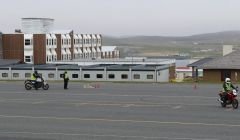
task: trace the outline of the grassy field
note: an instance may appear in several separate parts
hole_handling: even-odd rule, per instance
[[[121,37],[118,38],[114,37],[103,37],[103,45],[115,45],[119,47],[122,57],[129,56],[150,56],[169,55],[184,54],[188,54],[193,57],[199,57],[218,56],[222,55],[222,49],[223,45],[233,45],[234,49],[239,49],[240,43],[240,31],[227,31],[225,32],[213,33],[197,35],[180,37],[175,37],[153,36],[143,36]]]

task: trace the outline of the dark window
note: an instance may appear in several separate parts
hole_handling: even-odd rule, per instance
[[[30,45],[31,43],[30,39],[25,39],[25,45]]]
[[[64,74],[60,74],[60,78],[64,78]]]
[[[114,79],[115,77],[115,75],[113,74],[109,74],[108,77],[110,79]]]
[[[19,77],[19,73],[13,73],[13,76],[14,78],[18,78]]]
[[[31,56],[25,56],[25,62],[31,62]]]
[[[30,78],[31,77],[31,73],[25,73],[25,78]]]
[[[147,79],[153,79],[153,75],[147,75]]]
[[[221,81],[224,81],[226,77],[227,78],[231,78],[231,71],[229,70],[222,70],[221,73]]]
[[[78,74],[72,74],[72,78],[78,78]]]
[[[90,74],[84,74],[84,78],[90,78]]]
[[[8,77],[8,73],[2,73],[2,77]]]
[[[54,73],[49,73],[48,76],[48,78],[54,78]]]
[[[134,74],[133,78],[136,79],[140,79],[140,74]]]
[[[103,78],[103,74],[97,74],[96,77],[99,78]]]
[[[121,77],[123,79],[128,79],[128,75],[126,74],[122,74]]]

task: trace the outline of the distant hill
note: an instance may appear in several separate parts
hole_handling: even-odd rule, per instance
[[[179,53],[189,53],[189,54],[194,56],[205,55],[207,56],[212,55],[218,55],[222,53],[222,46],[225,45],[233,45],[236,47],[240,46],[240,31],[226,31],[222,32],[212,33],[201,34],[189,36],[172,37],[166,36],[139,36],[121,37],[117,37],[103,36],[103,45],[115,45],[120,46],[121,50],[125,56],[133,55],[135,56],[140,54],[145,55],[147,55],[151,53],[151,55],[158,55],[165,54],[170,52]]]
[[[128,46],[147,45],[154,46],[156,45],[167,44],[171,43],[170,44],[178,42],[181,43],[192,44],[193,42],[198,43],[220,44],[234,44],[232,45],[240,44],[240,31],[224,31],[226,32],[209,33],[196,35],[179,37],[175,37],[155,36],[141,36],[121,37],[115,37],[103,36],[103,44],[106,45],[113,45]]]

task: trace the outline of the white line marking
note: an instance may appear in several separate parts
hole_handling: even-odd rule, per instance
[[[169,96],[153,95],[136,95],[122,94],[118,94],[102,93],[78,93],[80,94],[76,93],[67,93],[69,94],[56,92],[49,93],[45,92],[41,94],[50,95],[56,94],[61,95],[69,95],[73,96],[71,95],[82,96],[105,96],[122,97],[150,97],[167,98],[196,98],[200,99],[198,98],[207,99],[214,99],[218,97],[216,93],[216,97],[212,97],[200,96]],[[2,91],[0,92],[7,93],[20,93],[24,94],[31,93],[33,94],[37,92],[12,92],[6,91]]]
[[[161,124],[178,125],[191,125],[208,126],[217,126],[234,127],[240,127],[240,124],[226,124],[210,123],[192,122],[176,122],[172,121],[172,122],[159,121],[155,121],[139,120],[116,120],[112,119],[96,118],[84,118],[66,117],[55,117],[37,116],[14,116],[4,115],[0,115],[0,118],[12,118],[29,119],[44,119],[61,120],[65,120],[82,121],[94,121],[111,122],[117,122],[134,123],[144,123]]]
[[[132,138],[149,139],[161,139],[178,140],[219,140],[217,139],[203,139],[201,138],[202,139],[196,138],[182,138],[166,137],[156,137],[140,136],[132,136],[134,135],[128,136],[115,135],[105,134],[90,134],[84,133],[86,134],[76,133],[78,134],[70,133],[50,133],[40,132],[42,133],[38,132],[0,132],[0,134],[26,134],[24,135],[28,134],[45,136],[48,135],[55,135],[72,136],[80,136],[97,137],[107,137],[124,138]]]

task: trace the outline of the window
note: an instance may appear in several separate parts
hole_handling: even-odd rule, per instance
[[[25,56],[25,62],[31,62],[31,56]]]
[[[48,76],[48,78],[54,78],[54,73],[49,73]]]
[[[31,73],[25,73],[25,78],[30,78],[31,77]]]
[[[64,78],[64,74],[60,74],[60,78]]]
[[[115,75],[113,74],[109,74],[108,77],[110,79],[114,79],[115,77]]]
[[[72,74],[72,78],[78,78],[78,74]]]
[[[147,79],[153,79],[153,75],[147,75]]]
[[[103,78],[103,74],[97,74],[96,77],[99,78]]]
[[[90,78],[90,74],[84,74],[84,78]]]
[[[123,79],[128,79],[128,75],[126,74],[122,74],[121,77]]]
[[[29,39],[25,39],[25,45],[31,45],[31,40]]]
[[[140,79],[140,74],[134,74],[133,77],[135,79]]]
[[[6,77],[4,78],[8,77],[8,73],[2,73],[2,77]]]
[[[19,73],[13,73],[13,76],[14,78],[18,78],[19,77]]]

